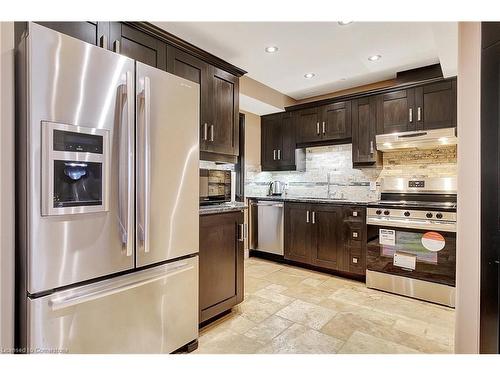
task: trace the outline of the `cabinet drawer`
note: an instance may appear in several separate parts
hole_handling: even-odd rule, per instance
[[[363,207],[347,206],[349,207],[344,207],[343,213],[344,221],[359,222],[364,222],[366,214],[366,211],[364,207]]]
[[[347,225],[344,232],[345,236],[345,242],[347,246],[353,247],[361,249],[362,242],[363,238],[363,234],[362,227],[360,226]]]
[[[364,253],[361,248],[347,247],[347,251],[349,255],[348,263],[349,267],[349,272],[352,273],[363,275],[365,274],[366,264]]]

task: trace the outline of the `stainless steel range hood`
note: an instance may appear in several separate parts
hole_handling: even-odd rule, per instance
[[[376,136],[376,149],[383,152],[417,149],[430,149],[444,146],[457,144],[456,128],[446,128],[440,129],[404,132],[379,135]]]

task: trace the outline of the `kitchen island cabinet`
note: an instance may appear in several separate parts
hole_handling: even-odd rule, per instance
[[[243,211],[228,212],[200,215],[199,274],[199,322],[202,323],[230,309],[237,304],[243,301],[244,289],[244,241],[245,233]]]

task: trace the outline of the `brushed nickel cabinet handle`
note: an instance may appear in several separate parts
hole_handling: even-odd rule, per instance
[[[411,123],[413,120],[413,111],[411,107],[409,110],[409,122]]]
[[[312,214],[312,224],[315,224],[316,223],[315,216],[315,211],[313,211]]]
[[[278,151],[278,160],[281,160],[281,150],[280,149],[276,150]]]
[[[324,120],[322,123],[322,128],[323,136],[326,132],[326,124]]]
[[[418,107],[417,110],[417,121],[421,121],[421,107]]]
[[[320,124],[321,123],[317,122],[317,135],[320,135]]]
[[[308,209],[306,212],[306,223],[309,223],[310,221],[310,213]]]
[[[273,150],[273,160],[276,160],[276,150]]]
[[[212,125],[214,124],[210,125],[210,141],[213,142],[214,140],[214,125]]]
[[[208,139],[208,124],[206,123],[204,123],[204,131],[203,140],[207,141]]]
[[[245,238],[245,228],[244,224],[239,224],[239,236],[238,241],[243,242],[244,242]]]
[[[370,141],[370,154],[373,154],[374,152],[373,141]]]

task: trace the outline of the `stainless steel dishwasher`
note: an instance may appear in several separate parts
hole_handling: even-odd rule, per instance
[[[259,251],[284,256],[283,232],[284,222],[283,224],[284,206],[283,202],[277,201],[258,200],[251,202],[251,249]]]

